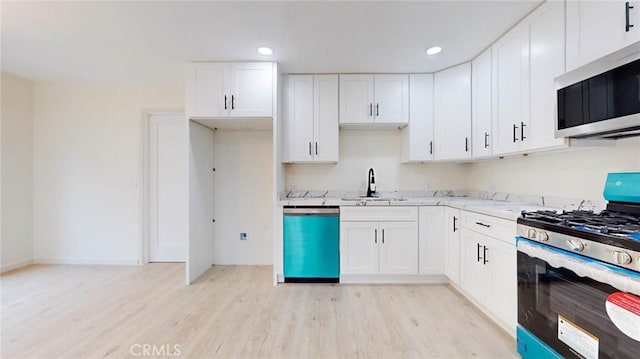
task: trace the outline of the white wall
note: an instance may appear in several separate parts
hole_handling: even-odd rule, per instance
[[[5,271],[31,262],[33,257],[32,204],[32,177],[33,165],[32,161],[33,139],[33,82],[5,73],[1,73],[1,87],[1,152],[1,204],[0,229],[1,245],[0,270]]]
[[[214,264],[271,264],[273,260],[272,244],[273,240],[272,222],[273,218],[273,164],[272,131],[215,131],[214,138],[215,179],[214,184],[214,216],[216,220],[214,228]],[[246,241],[240,241],[240,232],[245,232],[249,235]]]
[[[602,194],[607,172],[640,172],[640,137],[617,140],[615,146],[572,150],[561,152],[534,154],[526,157],[520,156],[489,160],[472,164],[470,167],[468,189],[496,192],[506,192],[529,195],[539,195],[574,199],[603,200]]]
[[[377,191],[407,190],[424,191],[428,189],[465,189],[467,185],[467,165],[452,163],[400,164],[401,144],[401,132],[396,129],[391,130],[340,130],[340,155],[338,164],[287,164],[286,169],[286,190],[290,190],[293,183],[299,190],[341,190],[366,192],[368,168],[373,167],[376,175]]]
[[[139,188],[142,176],[142,119],[144,110],[181,110],[184,106],[184,89],[179,85],[154,86],[36,83],[34,96],[34,260],[43,262],[66,263],[92,263],[135,264],[139,258],[139,239],[141,235],[141,192]]]

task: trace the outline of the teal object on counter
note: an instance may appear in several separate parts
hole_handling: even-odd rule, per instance
[[[320,211],[297,209],[290,210],[285,208],[283,220],[284,270],[285,282],[338,282],[340,271],[339,242],[339,230],[340,226],[339,213],[337,207],[332,214],[327,211]]]
[[[640,203],[640,172],[629,172],[625,173],[608,173],[604,191],[604,198],[609,201],[617,202]]]

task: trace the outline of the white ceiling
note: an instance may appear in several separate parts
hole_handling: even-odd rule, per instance
[[[38,81],[156,83],[182,81],[185,64],[191,61],[231,61],[266,60],[280,62],[282,71],[287,73],[404,72],[433,72],[471,59],[541,3],[536,1],[321,2],[189,2],[183,1],[157,2],[1,2],[1,70]],[[434,45],[443,46],[443,53],[431,57],[424,54],[425,49]],[[274,54],[265,58],[255,51],[260,45],[274,48]]]

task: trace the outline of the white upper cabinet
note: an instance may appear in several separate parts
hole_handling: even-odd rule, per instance
[[[338,75],[288,75],[286,82],[286,98],[285,115],[286,127],[285,146],[286,150],[285,159],[289,162],[337,162],[339,149],[338,106]]]
[[[556,93],[554,79],[564,73],[564,58],[565,40],[563,31],[564,25],[564,7],[562,2],[552,1],[544,4],[527,17],[525,21],[528,29],[529,37],[529,97],[530,101],[529,110],[529,124],[525,131],[527,137],[524,142],[527,149],[532,150],[566,146],[567,142],[564,138],[555,139],[556,108],[555,104]]]
[[[273,103],[273,63],[195,63],[189,68],[186,84],[187,88],[186,107],[186,113],[189,118],[255,117],[271,117]]]
[[[340,75],[340,124],[371,124],[375,123],[386,124],[408,124],[409,112],[409,82],[408,75]]]
[[[566,55],[566,70],[570,71],[574,69],[640,40],[640,1],[609,0],[605,1],[581,0],[568,0],[566,4],[566,34],[567,38]]]
[[[402,158],[403,162],[417,162],[433,160],[433,133],[434,129],[433,110],[433,74],[410,74],[409,79],[409,125],[403,129],[403,139]]]
[[[492,53],[490,47],[472,61],[472,152],[473,158],[480,158],[487,157],[492,155],[492,141],[493,139],[492,130]]]
[[[522,147],[522,143],[526,138],[526,128],[528,124],[528,91],[529,87],[528,40],[526,26],[520,23],[496,42],[492,47],[493,75],[492,97],[493,105],[493,123],[492,128],[494,136],[493,144],[495,145],[493,154],[502,154],[519,151]]]
[[[465,63],[437,73],[434,77],[434,159],[439,160],[471,159],[471,63]]]

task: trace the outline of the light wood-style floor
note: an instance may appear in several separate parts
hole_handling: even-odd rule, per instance
[[[215,266],[191,286],[183,286],[184,268],[183,264],[152,264],[141,267],[36,265],[2,275],[1,358],[112,358],[143,357],[142,344],[155,345],[156,350],[165,350],[165,357],[177,357],[176,344],[182,358],[517,358],[514,340],[496,326],[465,299],[447,285],[344,285],[286,284],[273,288],[271,280],[271,267]]]

